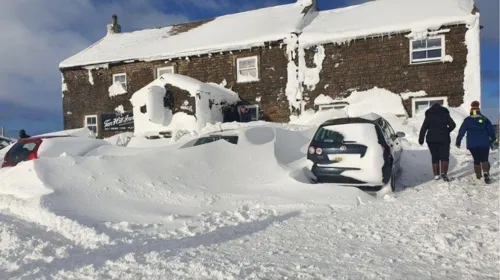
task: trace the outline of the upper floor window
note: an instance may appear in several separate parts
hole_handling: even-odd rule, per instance
[[[256,56],[251,56],[253,57],[238,58],[237,61],[237,82],[240,83],[257,81],[259,80],[258,61],[258,57]]]
[[[157,68],[156,71],[157,78],[158,78],[164,74],[168,73],[173,74],[174,72],[174,66],[169,66],[165,67]]]
[[[444,35],[440,35],[442,36],[430,37],[423,40],[411,40],[410,45],[410,63],[415,64],[429,62],[440,61],[444,58],[445,54],[445,39]]]
[[[124,90],[127,91],[127,78],[126,73],[122,73],[118,74],[114,74],[113,77],[113,84],[117,83],[121,84]]]

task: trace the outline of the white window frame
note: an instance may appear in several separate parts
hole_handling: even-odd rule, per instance
[[[85,115],[84,118],[84,125],[87,129],[90,125],[90,127],[96,127],[96,131],[95,135],[96,137],[99,133],[98,116],[96,115]],[[95,118],[96,121],[95,124],[88,124],[88,118]]]
[[[255,104],[252,104],[248,105],[241,105],[237,107],[238,113],[238,114],[240,117],[241,120],[241,107],[244,107],[248,109],[249,110],[251,108],[255,108],[256,110],[256,120],[253,120],[253,117],[251,121],[258,121],[260,120],[259,116],[260,117],[259,105]]]
[[[159,72],[163,70],[171,70],[171,73],[175,73],[175,69],[174,66],[165,66],[167,67],[162,67],[156,68],[156,78],[159,78],[161,76]]]
[[[443,60],[446,55],[446,44],[445,35],[443,34],[444,35],[430,36],[424,39],[424,40],[437,39],[441,39],[441,47],[433,47],[414,50],[413,47],[413,42],[416,41],[421,41],[423,40],[416,39],[411,39],[409,44],[410,52],[409,54],[410,64],[414,65],[417,64],[440,62]],[[437,58],[432,58],[418,59],[414,60],[413,57],[413,52],[435,50],[439,50],[437,49],[441,49],[441,57]]]
[[[236,63],[237,73],[236,72],[237,78],[237,82],[240,83],[255,82],[260,80],[259,67],[259,61],[258,56],[251,56],[247,57],[241,57],[236,59]],[[240,80],[240,70],[249,70],[253,69],[255,68],[256,72],[256,77],[253,79],[244,80]],[[255,67],[253,68],[254,67],[250,68],[240,69],[240,61],[244,61],[245,60],[254,60],[255,62]]]
[[[125,82],[123,83],[121,83],[125,90],[128,91],[127,82],[128,82],[127,79],[127,74],[125,73],[119,73],[117,74],[113,74],[112,79],[113,79],[112,82],[114,85],[115,81],[115,77],[122,76],[126,77],[125,78]]]
[[[415,117],[416,115],[416,104],[417,102],[428,101],[426,102],[441,100],[443,101],[443,105],[444,107],[448,107],[448,97],[444,96],[440,96],[438,97],[426,97],[412,98],[412,117]],[[430,106],[429,107],[430,109]]]

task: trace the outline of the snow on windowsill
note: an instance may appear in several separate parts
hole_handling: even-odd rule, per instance
[[[320,94],[320,95],[316,97],[314,101],[314,105],[323,105],[330,104],[336,101],[332,98],[332,97],[324,95],[325,94]]]
[[[237,83],[241,84],[244,83],[249,83],[260,82],[260,78],[256,78],[244,76],[238,76],[237,81]]]
[[[428,60],[422,61],[410,62],[409,65],[421,65],[437,63],[443,63],[447,62],[449,63],[453,62],[454,59],[453,58],[451,55],[447,55],[443,57],[438,59]]]
[[[428,96],[426,92],[422,90],[423,91],[413,92],[409,92],[401,93],[400,95],[403,100],[407,100],[411,98],[422,97]]]

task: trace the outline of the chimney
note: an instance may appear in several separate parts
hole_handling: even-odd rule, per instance
[[[112,16],[112,21],[111,23],[107,25],[107,33],[108,35],[113,34],[121,33],[121,27],[118,23],[118,18],[116,14],[115,14],[113,15]]]

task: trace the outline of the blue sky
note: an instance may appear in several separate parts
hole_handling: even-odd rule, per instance
[[[263,7],[294,2],[296,0],[70,0],[40,0],[38,1],[0,1],[0,33],[3,39],[0,48],[0,124],[15,134],[18,129],[24,128],[30,133],[34,134],[62,129],[61,77],[58,68],[59,62],[86,47],[104,36],[112,13],[118,14],[123,31],[162,26],[182,22],[201,19]],[[490,117],[497,117],[499,109],[499,14],[499,0],[475,0],[481,12],[481,22],[484,27],[481,40],[482,64],[483,108]],[[361,3],[365,0],[318,0],[319,9],[329,9]]]

